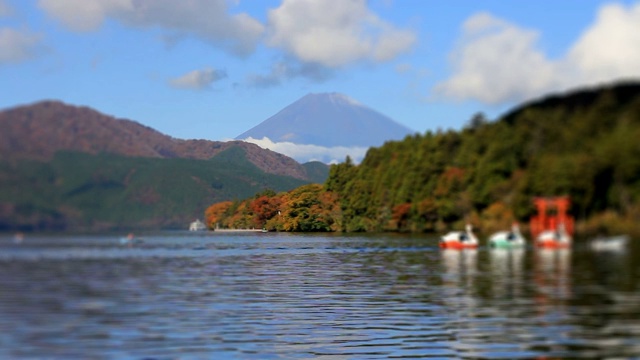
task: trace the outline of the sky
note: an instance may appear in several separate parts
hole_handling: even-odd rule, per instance
[[[478,112],[493,120],[522,103],[550,94],[628,79],[640,79],[640,1],[563,0],[545,1],[324,0],[0,0],[0,110],[52,98],[72,105],[87,106],[114,117],[130,119],[179,139],[229,140],[246,131],[308,93],[339,92],[386,115],[417,132],[460,129]],[[277,144],[267,142],[261,145],[278,150]]]

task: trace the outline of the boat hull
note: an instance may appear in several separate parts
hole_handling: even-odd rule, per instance
[[[519,248],[523,248],[524,244],[520,242],[511,241],[507,240],[501,240],[503,241],[497,240],[499,241],[491,241],[489,245],[492,248],[510,249]]]
[[[542,240],[536,242],[536,246],[540,248],[553,249],[565,249],[570,247],[570,243],[568,242],[564,242],[553,240]]]
[[[473,249],[478,247],[478,245],[476,244],[467,244],[462,242],[454,241],[450,241],[446,242],[441,242],[439,243],[439,247],[445,249]]]

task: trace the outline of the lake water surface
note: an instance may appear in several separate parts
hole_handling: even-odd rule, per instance
[[[633,240],[625,252],[597,252],[577,243],[572,250],[440,250],[435,237],[388,235],[369,236],[307,235],[268,233],[233,234],[168,232],[141,234],[141,242],[121,245],[119,235],[28,236],[19,244],[10,236],[0,237],[0,359],[318,359],[447,358],[640,358],[640,248]]]

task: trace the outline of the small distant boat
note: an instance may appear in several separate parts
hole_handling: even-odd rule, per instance
[[[128,245],[132,243],[134,239],[134,237],[133,233],[129,233],[126,237],[121,237],[120,240],[120,244],[123,245]]]
[[[206,230],[206,225],[198,219],[191,223],[190,222],[189,231],[201,231]]]
[[[629,240],[629,235],[617,235],[619,236],[605,237],[598,237],[592,240],[590,244],[591,249],[597,251],[621,251],[625,249]]]
[[[121,237],[119,241],[121,245],[130,245],[128,246],[135,244],[141,244],[145,241],[141,238],[135,237],[133,233],[129,233],[126,237]]]
[[[16,244],[20,244],[24,241],[25,237],[24,233],[20,232],[19,232],[15,234],[13,238],[13,242]]]
[[[468,223],[465,228],[466,231],[452,231],[441,237],[439,244],[440,248],[449,249],[453,249],[478,248],[478,240],[472,231],[472,226]]]
[[[517,223],[513,223],[511,231],[501,231],[494,234],[490,236],[489,241],[489,246],[492,248],[521,248],[526,245],[526,241],[520,231]]]
[[[536,238],[536,246],[544,248],[557,249],[565,248],[569,248],[572,242],[572,238],[567,232],[563,224],[559,225],[557,230],[546,230],[540,233]]]

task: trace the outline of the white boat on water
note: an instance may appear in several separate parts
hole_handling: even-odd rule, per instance
[[[526,241],[520,231],[517,223],[513,223],[511,231],[501,231],[494,234],[490,236],[489,241],[489,246],[492,248],[521,248],[526,245]]]
[[[540,233],[536,238],[536,246],[543,248],[550,248],[554,249],[561,248],[569,248],[572,242],[572,238],[566,230],[565,226],[561,223],[556,230],[546,230]]]
[[[194,222],[190,223],[189,230],[190,231],[202,231],[207,229],[206,225],[201,221],[198,219],[197,218]]]
[[[590,244],[591,249],[597,251],[621,251],[625,249],[629,240],[629,236],[625,235],[617,235],[619,236],[603,237],[598,237],[592,240]]]
[[[473,233],[471,224],[467,224],[465,227],[465,231],[452,231],[441,237],[439,243],[439,247],[445,249],[457,249],[478,248],[478,240],[474,233]]]

